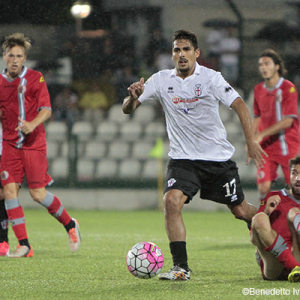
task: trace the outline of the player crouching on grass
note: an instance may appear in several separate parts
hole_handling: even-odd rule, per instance
[[[51,108],[50,99],[46,83],[41,73],[26,67],[25,64],[27,53],[31,46],[30,40],[21,33],[16,33],[6,37],[2,45],[3,51],[3,59],[7,67],[0,76],[0,105],[3,134],[3,144],[1,166],[0,172],[2,185],[4,190],[5,206],[9,221],[12,223],[12,228],[19,242],[17,249],[8,256],[13,257],[32,257],[32,249],[29,242],[26,229],[24,213],[18,197],[20,186],[26,176],[27,182],[32,199],[46,208],[50,214],[56,218],[65,228],[68,234],[70,251],[78,251],[80,244],[80,234],[78,221],[71,218],[57,196],[47,191],[45,187],[54,182],[47,172],[48,168],[46,139],[46,135],[43,123],[51,117]]]
[[[289,161],[291,186],[290,190],[283,190],[268,193],[262,201],[261,205],[257,213],[252,220],[251,241],[257,248],[257,260],[261,268],[263,278],[267,280],[288,280],[292,282],[300,281],[300,155]]]

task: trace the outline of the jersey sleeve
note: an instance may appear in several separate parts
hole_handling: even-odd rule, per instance
[[[43,76],[40,72],[39,74],[39,77],[37,77],[36,88],[37,86],[37,93],[36,93],[38,104],[38,109],[40,112],[40,110],[45,108],[51,110],[51,103],[49,94],[47,86]]]
[[[144,87],[144,91],[142,95],[140,96],[138,100],[142,103],[146,101],[152,100],[159,99],[158,94],[158,89],[157,74],[154,74],[146,81]]]
[[[296,89],[294,85],[291,84],[286,88],[283,96],[282,107],[282,115],[286,117],[298,118],[298,94]]]
[[[220,72],[216,72],[216,74],[212,79],[211,86],[211,90],[215,98],[220,101],[225,105],[229,107],[234,101],[236,99],[240,96],[237,91],[235,91],[223,77]]]

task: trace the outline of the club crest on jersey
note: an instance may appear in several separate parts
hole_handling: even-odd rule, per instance
[[[258,178],[261,179],[265,177],[265,172],[262,170],[261,169],[258,173]]]
[[[19,85],[18,88],[18,93],[25,94],[26,90],[26,86],[24,85]]]
[[[9,175],[8,171],[2,171],[0,177],[1,175],[1,180],[7,180],[9,176]]]
[[[169,187],[173,186],[176,182],[176,179],[172,178],[170,179],[169,179],[167,183],[168,184],[168,188]]]
[[[41,83],[45,81],[42,75],[40,78],[40,81],[39,82]]]
[[[194,88],[195,95],[198,97],[200,96],[202,91],[201,86],[201,84],[196,84]]]

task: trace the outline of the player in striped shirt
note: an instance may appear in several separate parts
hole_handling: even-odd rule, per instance
[[[298,105],[298,94],[295,85],[284,77],[286,73],[283,61],[277,52],[268,48],[260,56],[258,63],[259,71],[264,81],[255,86],[254,91],[254,113],[253,128],[256,139],[268,155],[266,162],[263,167],[257,169],[257,182],[258,190],[263,198],[271,189],[272,182],[278,178],[277,172],[279,165],[282,168],[286,184],[290,185],[289,168],[289,160],[294,157],[299,153],[299,128]]]
[[[6,211],[13,230],[19,242],[17,249],[8,256],[13,257],[27,257],[32,256],[32,251],[27,234],[23,209],[18,198],[19,190],[25,176],[32,199],[46,208],[65,228],[69,237],[70,251],[79,250],[80,242],[79,226],[77,220],[71,218],[57,196],[47,191],[45,187],[54,182],[47,172],[48,168],[46,138],[45,130],[43,124],[51,115],[51,106],[48,90],[42,74],[25,66],[27,52],[31,46],[29,39],[21,33],[15,33],[5,38],[3,45],[3,58],[6,64],[6,68],[0,76],[0,105],[3,134],[3,143],[1,167],[0,171],[1,181],[4,191]]]
[[[289,164],[290,168],[290,178],[291,186],[289,190],[284,189],[280,191],[269,192],[261,202],[261,205],[257,213],[253,218],[251,232],[251,241],[257,248],[257,261],[260,265],[263,278],[267,280],[279,280],[300,281],[300,155],[291,160]]]

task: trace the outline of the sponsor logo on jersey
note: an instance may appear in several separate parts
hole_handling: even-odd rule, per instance
[[[42,75],[40,78],[40,81],[39,82],[41,83],[45,81]]]
[[[198,97],[200,96],[202,91],[201,88],[201,84],[196,84],[194,88],[195,95]]]
[[[174,93],[174,89],[171,85],[169,88],[168,86],[168,90],[167,93]]]
[[[180,108],[178,109],[182,111],[186,114],[188,114],[190,110],[194,109],[192,108]]]
[[[168,187],[172,187],[176,182],[176,179],[172,178],[170,179],[169,179],[167,183],[168,185]]]
[[[183,99],[179,97],[173,97],[172,100],[174,104],[185,103],[193,103],[198,101],[200,99],[196,98],[189,98]]]
[[[196,98],[185,98],[185,99],[178,97],[173,97],[172,100],[175,105],[176,105],[176,109],[182,111],[186,114],[188,114],[190,110],[192,110],[196,108],[200,103],[199,102],[199,98],[195,97]]]
[[[296,90],[294,86],[292,86],[289,91],[291,93],[297,92],[296,91]]]
[[[2,171],[0,177],[1,175],[1,180],[7,180],[9,176],[9,175],[8,171],[4,171],[6,170]]]
[[[231,86],[227,86],[226,88],[225,86],[225,92],[232,92],[233,91]]]

